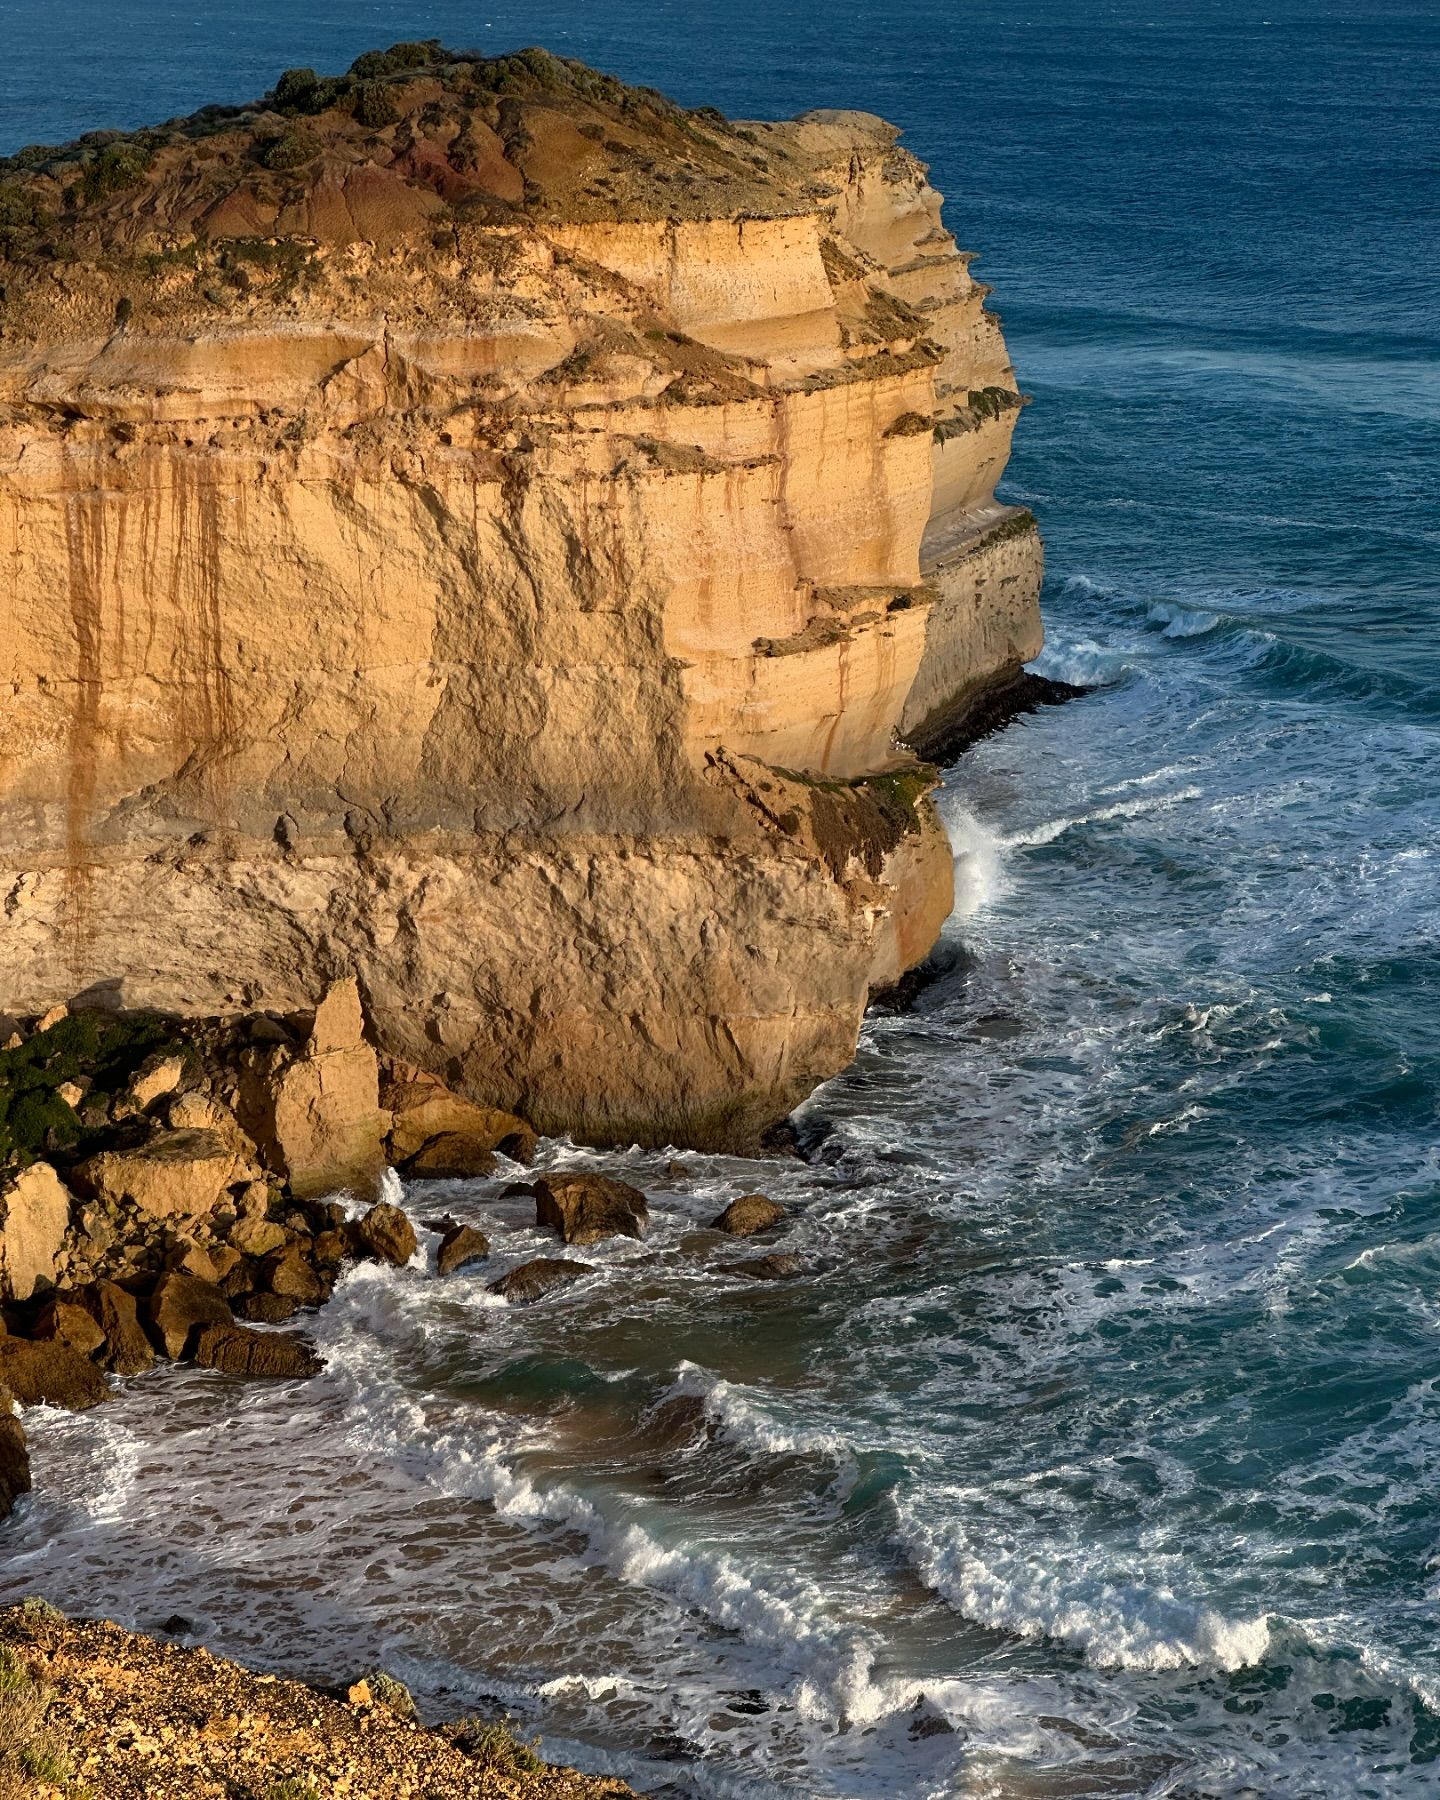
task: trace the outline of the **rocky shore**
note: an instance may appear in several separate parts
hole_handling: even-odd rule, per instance
[[[239,1667],[204,1650],[139,1636],[110,1623],[68,1620],[41,1602],[0,1609],[0,1800],[286,1800],[623,1800],[634,1791],[618,1780],[588,1777],[546,1764],[500,1720],[459,1720],[437,1731],[421,1725],[404,1686],[380,1673],[360,1674],[332,1692]]]

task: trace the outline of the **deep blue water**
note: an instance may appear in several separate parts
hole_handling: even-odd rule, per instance
[[[572,1303],[509,1316],[472,1284],[361,1272],[319,1323],[330,1370],[301,1397],[171,1371],[96,1414],[36,1428],[40,1497],[8,1535],[5,1587],[149,1622],[187,1612],[215,1645],[330,1677],[383,1655],[440,1708],[499,1694],[563,1752],[679,1795],[1427,1795],[1440,1787],[1440,567],[1436,473],[1440,394],[1440,15],[1433,3],[913,3],[901,10],[818,4],[191,5],[0,2],[0,149],[256,93],[293,62],[333,68],[400,35],[503,48],[535,41],[741,115],[858,105],[904,122],[994,294],[1028,393],[1006,491],[1036,508],[1049,544],[1047,668],[1098,689],[988,740],[950,772],[943,800],[960,855],[954,968],[908,1016],[872,1019],[858,1065],[805,1109],[816,1161],[776,1170],[693,1156],[680,1183],[653,1157],[620,1158],[657,1197],[652,1243],[590,1252],[610,1276]],[[809,1279],[763,1292],[717,1281],[689,1230],[741,1183],[793,1200]],[[537,1244],[485,1182],[426,1197],[484,1221],[507,1256]]]

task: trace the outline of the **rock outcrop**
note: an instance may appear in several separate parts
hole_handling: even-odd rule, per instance
[[[951,905],[951,856],[909,743],[936,743],[1039,648],[1040,545],[1030,516],[993,500],[1020,402],[1000,333],[919,164],[875,117],[818,112],[787,123],[736,125],[539,53],[488,60],[402,45],[337,82],[293,71],[265,101],[0,163],[0,565],[8,606],[0,659],[0,1007],[31,1015],[71,999],[192,1014],[313,1009],[333,979],[357,972],[382,1051],[437,1074],[468,1098],[581,1138],[745,1147],[851,1057],[866,996],[924,957]],[[297,1192],[378,1166],[374,1135],[333,1136],[317,1119],[335,1093],[368,1106],[370,1076],[339,1042],[296,1055],[274,1123]]]

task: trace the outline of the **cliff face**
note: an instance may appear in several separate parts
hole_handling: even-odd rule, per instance
[[[918,164],[878,119],[849,113],[738,127],[537,54],[482,62],[404,46],[337,84],[289,76],[267,103],[0,164],[0,1005],[24,1013],[73,996],[187,1011],[311,1006],[333,976],[358,972],[381,1044],[477,1096],[587,1138],[744,1144],[850,1058],[867,993],[924,956],[951,904],[950,853],[910,751],[1039,650],[1040,547],[1030,518],[993,500],[1019,403],[1001,337]]]

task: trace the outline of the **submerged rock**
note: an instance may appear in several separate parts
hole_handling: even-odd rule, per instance
[[[490,1249],[489,1240],[477,1229],[464,1225],[456,1225],[445,1233],[437,1252],[436,1273],[443,1277],[472,1262],[488,1257]]]
[[[772,1228],[786,1218],[785,1209],[767,1196],[756,1193],[741,1196],[731,1202],[713,1222],[713,1228],[733,1236],[751,1236]]]
[[[489,1290],[513,1303],[526,1304],[536,1301],[555,1288],[575,1281],[593,1272],[588,1265],[568,1259],[552,1258],[537,1258],[520,1265],[489,1285]]]
[[[557,1173],[541,1177],[534,1185],[537,1225],[554,1228],[567,1245],[585,1246],[617,1234],[641,1239],[648,1226],[648,1204],[643,1192],[622,1181],[589,1172]]]
[[[776,1252],[768,1255],[727,1264],[723,1267],[725,1273],[741,1278],[768,1280],[784,1280],[798,1278],[803,1272],[803,1266],[799,1257],[788,1253]]]

